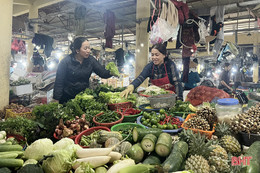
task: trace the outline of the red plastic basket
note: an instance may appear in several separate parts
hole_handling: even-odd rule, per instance
[[[96,121],[96,116],[99,116],[103,114],[103,112],[100,113],[93,117],[93,122],[98,126],[104,126],[109,128],[116,124],[121,123],[123,121],[124,117],[122,114],[117,112],[121,117],[120,119],[114,122],[108,123],[101,123]]]
[[[109,109],[112,110],[118,110],[126,108],[132,108],[133,107],[133,103],[131,102],[124,102],[122,103],[108,104]]]
[[[207,131],[196,129],[185,127],[184,126],[185,122],[189,120],[191,118],[198,115],[194,114],[189,114],[186,118],[182,125],[180,126],[183,128],[187,130],[187,129],[191,129],[192,131],[196,133],[199,132],[202,134],[206,135],[208,138],[211,138],[212,135],[215,131],[215,124],[213,125],[213,129],[211,131]]]
[[[89,135],[98,130],[104,130],[109,131],[111,130],[107,127],[101,126],[95,126],[97,127],[93,127],[83,131],[78,135],[76,136],[75,140],[75,144],[80,144],[81,138],[84,134],[86,136]],[[80,146],[83,148],[89,148],[89,146]]]

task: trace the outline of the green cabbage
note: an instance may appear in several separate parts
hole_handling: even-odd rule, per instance
[[[64,149],[70,145],[74,144],[74,141],[72,139],[68,138],[62,138],[62,139],[55,143],[53,147],[53,150],[57,150]]]
[[[53,152],[53,143],[50,139],[46,138],[42,139],[37,140],[27,147],[24,153],[25,158],[28,159],[34,159],[38,161],[42,159],[44,155],[48,155],[52,150]]]
[[[50,153],[49,154],[49,155],[53,155],[53,157],[50,157],[43,161],[42,167],[45,173],[66,173],[71,169],[72,165],[72,161],[70,156],[70,152],[66,150],[62,149],[60,150],[55,150]]]
[[[28,164],[37,164],[39,162],[37,160],[33,159],[29,159],[25,161],[23,165],[24,166]]]

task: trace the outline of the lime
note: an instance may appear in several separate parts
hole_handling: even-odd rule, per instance
[[[157,128],[157,125],[152,125],[152,128]]]
[[[156,121],[158,120],[154,118],[152,119],[151,120],[151,124],[156,125],[158,121]]]
[[[147,121],[143,121],[142,123],[143,125],[147,126],[148,122]]]
[[[161,109],[159,110],[160,114],[165,114],[166,110],[165,112],[165,109]]]
[[[170,124],[167,124],[167,129],[173,129],[174,128],[172,124],[168,123]]]

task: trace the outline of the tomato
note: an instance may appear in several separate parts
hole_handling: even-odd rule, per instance
[[[159,112],[161,114],[165,114],[165,109],[160,109]]]
[[[167,129],[173,129],[174,128],[172,124],[168,123],[167,125]]]
[[[147,121],[143,121],[142,123],[143,125],[147,126],[148,122]]]
[[[151,124],[156,125],[158,121],[156,121],[158,120],[154,118],[152,119],[151,120]]]
[[[145,118],[150,118],[150,114],[146,112],[144,112],[143,115]]]
[[[157,128],[157,125],[152,125],[152,128]]]

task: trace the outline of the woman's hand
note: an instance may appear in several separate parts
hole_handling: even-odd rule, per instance
[[[120,97],[124,97],[127,98],[129,94],[132,94],[134,90],[134,85],[130,84],[125,90],[120,93]]]

